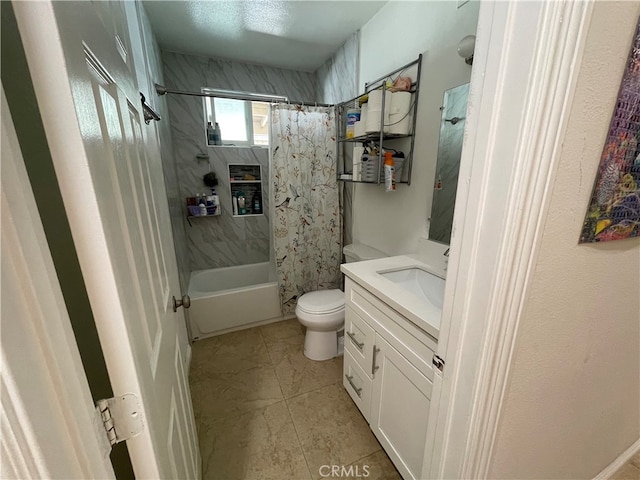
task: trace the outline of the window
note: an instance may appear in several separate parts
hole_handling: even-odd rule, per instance
[[[259,145],[264,146],[269,146],[269,120],[270,106],[268,102],[260,101],[239,100],[231,98],[211,97],[204,97],[205,111],[205,133],[207,122],[218,123],[220,128],[222,143],[226,145],[249,146]],[[263,95],[202,88],[203,92],[216,94],[227,95],[231,94],[247,96],[255,96],[262,99],[270,99],[274,98],[286,100],[286,97],[272,97]]]

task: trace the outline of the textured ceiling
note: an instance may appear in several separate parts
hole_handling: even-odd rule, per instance
[[[159,1],[147,0],[143,2],[159,44],[163,49],[305,71],[315,71],[352,34],[363,26],[387,1],[336,0],[332,1],[262,0],[229,1],[221,0],[199,1]]]

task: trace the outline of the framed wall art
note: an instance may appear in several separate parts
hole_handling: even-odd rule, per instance
[[[630,56],[626,66],[606,141],[602,154],[589,206],[586,214],[579,243],[610,241],[640,236],[640,20],[636,29]]]

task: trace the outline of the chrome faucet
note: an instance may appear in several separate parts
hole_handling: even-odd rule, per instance
[[[449,257],[449,254],[450,248],[447,248],[445,252],[442,254],[446,257]]]

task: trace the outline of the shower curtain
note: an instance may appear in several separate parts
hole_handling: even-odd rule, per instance
[[[336,165],[335,108],[279,104],[272,106],[271,112],[272,192],[274,245],[280,296],[283,315],[294,313],[297,299],[304,293],[323,289],[338,288],[340,284],[341,240],[341,224]]]

